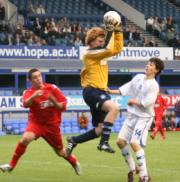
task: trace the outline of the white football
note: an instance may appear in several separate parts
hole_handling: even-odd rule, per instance
[[[109,11],[105,13],[103,19],[104,23],[108,28],[113,29],[115,25],[116,26],[119,25],[121,22],[121,18],[119,14],[115,11]]]

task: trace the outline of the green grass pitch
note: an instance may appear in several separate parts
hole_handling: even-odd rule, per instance
[[[74,172],[73,168],[62,158],[58,158],[50,147],[41,139],[31,143],[27,149],[26,153],[22,157],[19,162],[15,170],[9,174],[0,172],[0,182],[126,182],[127,174],[127,167],[118,149],[115,144],[117,134],[112,134],[111,139],[111,144],[116,150],[116,154],[110,154],[103,152],[98,151],[96,147],[98,143],[98,139],[82,144],[78,145],[74,152],[77,156],[82,166],[83,173],[81,176],[77,176]],[[165,141],[161,140],[159,134],[156,140],[148,139],[148,144],[146,150],[145,148],[146,153],[147,163],[149,172],[152,178],[152,182],[180,182],[180,132],[167,132],[167,137]],[[20,139],[20,136],[0,136],[0,163],[7,163],[9,160],[18,140]],[[138,177],[136,177],[134,182],[138,182]]]

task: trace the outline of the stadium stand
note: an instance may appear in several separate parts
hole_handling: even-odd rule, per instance
[[[44,0],[44,1],[39,0],[37,1],[28,1],[24,0],[20,1],[16,0],[11,0],[18,8],[19,13],[23,15],[24,20],[24,24],[19,23],[16,28],[8,27],[11,25],[4,25],[4,28],[12,33],[2,33],[0,41],[5,44],[22,45],[54,45],[85,45],[84,39],[87,29],[92,26],[100,25],[102,21],[102,17],[105,12],[112,9],[112,8],[99,0],[95,0],[90,2],[86,0],[77,0],[73,2],[73,4],[71,0],[64,1],[56,0],[52,2]],[[151,35],[150,36],[144,31],[128,20],[122,15],[125,37],[125,45],[130,46],[147,46],[151,47],[156,46],[166,46],[160,40]],[[143,12],[147,19],[154,12],[153,16],[156,16],[155,12],[158,5],[154,6],[155,0],[153,5],[153,3],[141,1],[125,1],[132,6]],[[161,17],[166,17],[169,15],[166,12],[166,15],[157,14]],[[39,13],[39,9],[43,9],[43,13]],[[15,35],[16,39],[12,41],[12,37]],[[148,8],[152,6],[152,12]],[[173,13],[174,11],[173,7],[172,9]],[[159,6],[161,4],[158,2]],[[11,29],[15,29],[14,31]]]

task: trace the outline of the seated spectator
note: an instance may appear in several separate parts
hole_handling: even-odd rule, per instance
[[[132,36],[132,38],[134,42],[135,46],[142,46],[143,40],[143,35],[141,34],[139,29],[136,29]]]
[[[152,29],[153,27],[153,35],[158,36],[159,36],[159,35],[161,31],[161,19],[157,17],[154,18],[154,23]]]
[[[143,43],[143,47],[149,47],[149,41],[148,37],[144,36]]]
[[[153,28],[154,21],[154,17],[152,16],[148,18],[146,22],[146,27],[147,31],[152,32]]]
[[[74,43],[75,46],[82,46],[83,45],[81,40],[79,36],[76,36]]]
[[[173,43],[175,36],[175,32],[173,28],[172,29],[168,29],[166,34],[167,38],[167,42],[170,47],[171,45],[172,47]]]
[[[23,31],[23,27],[19,22],[16,26],[15,34],[17,34],[21,35]]]
[[[78,122],[80,126],[81,129],[86,129],[88,125],[89,121],[87,116],[86,116],[85,112],[82,112],[80,116],[78,118]]]
[[[174,29],[174,24],[173,19],[170,15],[170,17],[167,17],[167,30],[169,30],[170,28],[170,30]]]
[[[38,34],[36,35],[41,36],[41,32],[42,34],[41,29],[42,29],[41,24],[38,17],[36,18],[35,19],[35,20],[33,24],[33,26],[35,34]]]
[[[170,131],[171,129],[170,115],[169,111],[167,111],[163,121],[163,128],[167,129],[166,130],[166,131]]]
[[[6,20],[5,19],[5,7],[1,5],[3,4],[0,2],[0,21]]]
[[[158,47],[158,44],[154,37],[152,37],[148,44],[150,48],[151,47]]]
[[[36,14],[36,11],[32,3],[30,2],[27,7],[27,12],[30,13]]]
[[[13,45],[19,45],[17,46],[21,45],[22,39],[22,38],[21,34],[17,33],[16,32],[15,39],[13,41]]]
[[[0,21],[0,32],[7,32],[8,31],[8,27],[5,21]]]
[[[39,4],[39,5],[36,10],[36,13],[40,15],[45,14],[46,14],[45,9],[42,4]]]

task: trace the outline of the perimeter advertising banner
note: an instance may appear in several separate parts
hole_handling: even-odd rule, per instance
[[[174,59],[173,54],[173,48],[171,47],[124,47],[122,52],[121,52],[116,56],[112,57],[111,60],[116,61],[122,60],[123,61],[129,61],[127,60],[136,61],[142,61],[147,60],[152,57],[156,57],[161,59],[164,60],[170,60],[170,61]],[[87,48],[85,47],[80,47],[80,55],[81,55],[85,52]]]
[[[0,99],[0,111],[3,110],[23,109],[22,104],[22,97],[20,96],[1,96]],[[82,97],[83,96],[66,96],[67,100],[67,110],[89,110],[89,108],[84,101]],[[112,98],[112,100],[118,104],[121,109],[126,109],[127,107],[127,102],[129,98],[128,96],[125,97],[114,95],[110,97]],[[167,99],[169,107],[170,106],[174,106],[176,102],[180,101],[180,95],[173,95],[171,96],[163,96]]]
[[[180,95],[173,95],[169,96],[164,96],[162,97],[166,98],[167,102],[169,106],[174,106],[179,100],[180,102]]]
[[[60,59],[67,60],[71,59],[78,60],[82,57],[82,56],[87,48],[88,47],[77,47],[55,46],[0,46],[0,58],[17,59],[29,59],[33,60],[42,59],[48,59],[52,60],[55,59],[62,60]],[[173,54],[173,48],[167,47],[124,47],[122,52],[116,56],[112,57],[111,60],[116,61],[136,60],[139,61],[143,60],[147,60],[152,57],[155,57],[160,58],[164,60],[172,60],[174,59]],[[176,52],[180,53],[175,50],[175,54]]]
[[[1,96],[0,99],[0,111],[3,110],[23,109],[22,104],[22,97],[20,96]],[[84,101],[82,97],[83,96],[67,96],[67,110],[89,110],[89,108]],[[128,97],[114,96],[112,96],[112,100],[118,104],[122,110],[127,108],[127,103]]]
[[[10,58],[19,59],[35,59],[33,60],[40,59],[78,59],[80,58],[79,47],[75,47],[57,46],[0,46],[0,58],[7,58],[12,59]]]

